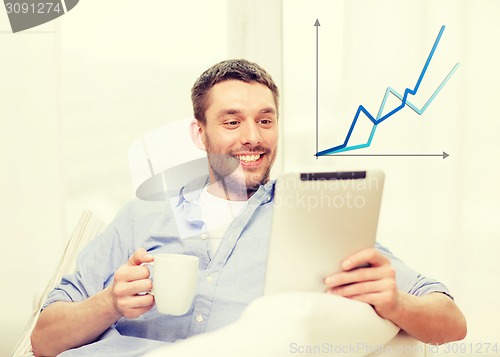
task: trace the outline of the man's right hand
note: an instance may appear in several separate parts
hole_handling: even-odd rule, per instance
[[[58,301],[48,306],[42,311],[31,336],[32,345],[35,356],[55,356],[66,350],[94,342],[105,331],[122,316],[129,318],[136,318],[148,311],[154,306],[154,297],[148,294],[142,295],[138,293],[151,291],[152,283],[149,277],[149,269],[141,264],[151,262],[155,259],[143,249],[138,249],[129,259],[127,263],[120,267],[115,273],[114,284],[82,301],[72,302]]]
[[[155,259],[144,249],[140,247],[129,259],[127,263],[121,266],[115,273],[111,294],[115,308],[121,315],[127,318],[136,318],[148,311],[154,306],[154,297],[149,294],[140,294],[140,293],[152,291],[152,282],[149,278],[150,273],[148,268],[141,264],[151,262]]]

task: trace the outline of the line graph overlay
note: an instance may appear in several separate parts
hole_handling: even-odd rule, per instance
[[[423,79],[438,45],[445,28],[444,24],[440,30],[432,48],[421,72],[414,89],[406,88],[403,95],[400,94],[391,87],[388,87],[385,94],[376,117],[375,117],[362,105],[359,106],[353,120],[343,144],[321,151],[317,152],[315,156],[335,156],[330,154],[332,154],[369,147],[374,137],[378,125],[401,110],[407,105],[418,114],[422,115],[456,71],[460,64],[456,63],[455,65],[434,92],[422,107],[418,108],[408,100],[408,95],[415,95],[417,92]],[[363,144],[348,146],[348,143],[354,129],[361,113],[365,114],[373,124],[373,127],[367,142]],[[388,97],[391,94],[401,100],[401,104],[382,116]]]

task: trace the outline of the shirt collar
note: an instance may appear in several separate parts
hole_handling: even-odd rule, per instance
[[[203,189],[208,183],[208,176],[203,179],[198,179],[190,183],[181,189],[179,195],[179,200],[177,206],[183,206],[186,219],[192,224],[203,226],[203,222],[201,218],[200,197]],[[252,195],[248,201],[249,205],[259,206],[260,205],[269,203],[273,200],[274,194],[275,180],[270,180],[265,184],[260,186],[256,192]]]
[[[175,214],[175,211],[182,211],[184,219],[190,224],[201,229],[204,223],[201,217],[200,198],[203,188],[208,184],[209,180],[208,176],[201,176],[191,181],[180,189],[176,197],[167,198],[166,204],[171,208],[166,210],[166,214]],[[256,192],[252,195],[248,201],[248,206],[256,207],[257,206],[268,204],[273,201],[274,195],[275,180],[270,180],[265,184],[260,186]],[[165,222],[165,217],[161,217],[154,225],[153,231],[158,235],[158,234],[166,229]]]

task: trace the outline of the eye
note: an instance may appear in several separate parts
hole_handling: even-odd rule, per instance
[[[273,124],[273,120],[268,118],[263,118],[259,120],[259,123],[264,126],[268,127],[272,125]]]
[[[230,120],[225,122],[224,121],[224,125],[228,127],[236,127],[241,123],[237,120]]]

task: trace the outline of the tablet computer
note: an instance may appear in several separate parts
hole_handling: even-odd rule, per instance
[[[276,179],[273,214],[264,291],[264,295],[293,291],[302,291],[325,292],[324,277],[333,273],[341,271],[341,263],[344,258],[362,249],[374,246],[384,182],[384,175],[382,171],[374,170],[360,171],[302,173],[291,173],[282,175]]]

